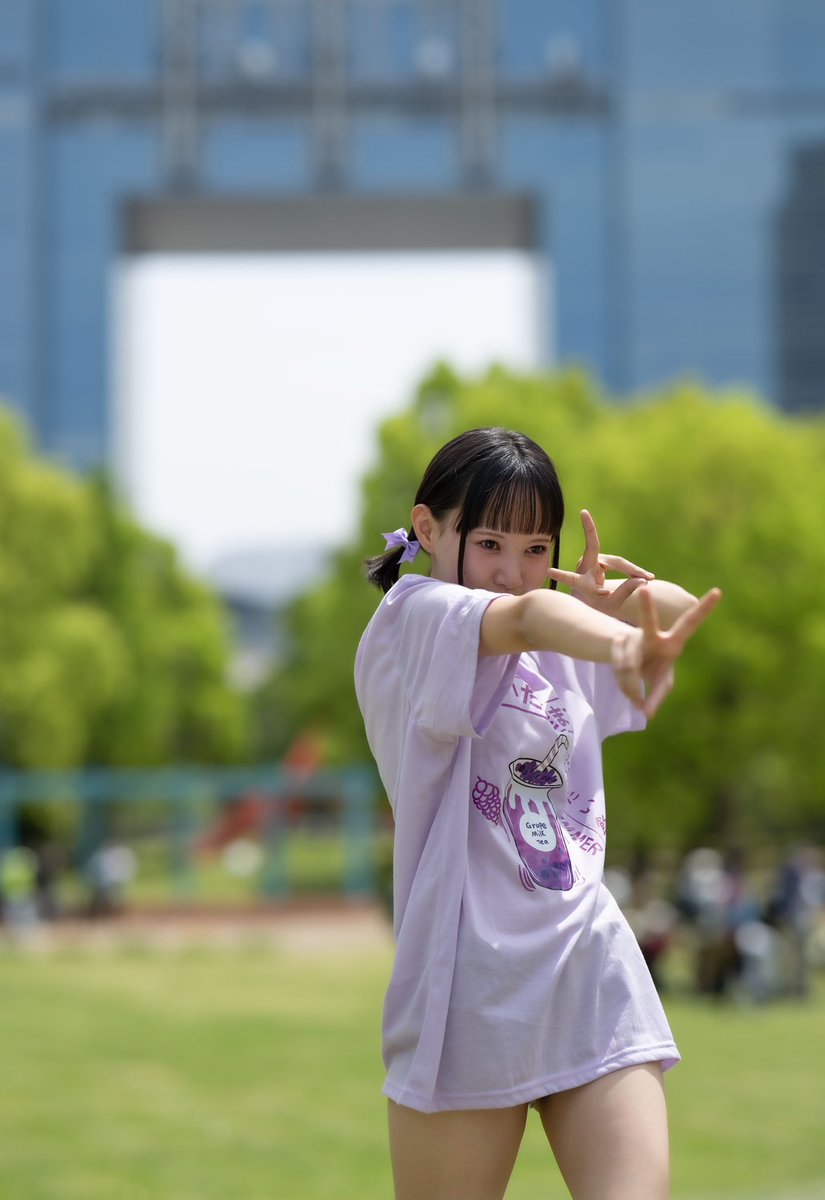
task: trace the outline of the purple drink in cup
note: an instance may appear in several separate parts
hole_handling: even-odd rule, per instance
[[[562,776],[551,763],[567,740],[562,735],[556,742],[547,757],[541,762],[532,758],[519,758],[510,763],[511,780],[505,791],[503,814],[522,861],[522,882],[531,890],[538,886],[561,891],[569,890],[573,883],[573,872],[562,829],[556,817],[549,793],[563,784]]]

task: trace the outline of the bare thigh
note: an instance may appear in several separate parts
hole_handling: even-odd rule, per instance
[[[501,1109],[470,1110],[425,1114],[389,1101],[390,1145],[396,1200],[502,1200],[520,1147],[526,1122],[527,1105]]]
[[[669,1151],[667,1117],[661,1065],[657,1063],[648,1063],[616,1071],[586,1085],[546,1097],[537,1107],[548,1139],[573,1200],[666,1200],[669,1195]]]

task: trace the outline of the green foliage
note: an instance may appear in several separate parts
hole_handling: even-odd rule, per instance
[[[407,523],[415,491],[429,459],[445,441],[466,428],[499,424],[525,431],[548,449],[558,466],[566,494],[567,514],[562,541],[562,566],[574,567],[583,546],[578,511],[587,506],[597,521],[604,551],[623,555],[699,593],[719,584],[726,599],[689,648],[677,671],[677,688],[647,734],[607,742],[612,848],[625,851],[641,842],[681,846],[714,836],[760,841],[797,834],[825,835],[821,799],[825,786],[825,740],[817,733],[819,702],[825,670],[825,611],[818,597],[825,568],[825,424],[820,420],[790,420],[743,393],[714,394],[690,381],[630,404],[607,403],[588,376],[575,370],[542,377],[515,376],[497,367],[478,380],[462,380],[442,365],[423,382],[409,410],[385,422],[379,431],[376,463],[364,481],[360,537],[338,556],[327,581],[294,604],[290,618],[292,658],[264,692],[266,711],[286,734],[310,724],[326,729],[337,761],[365,760],[369,755],[353,694],[352,663],[359,638],[379,598],[360,577],[360,563],[381,549],[380,532]]]
[[[712,836],[749,840],[824,832],[820,799],[825,773],[825,756],[813,733],[825,661],[817,583],[825,570],[825,536],[820,519],[825,498],[825,426],[820,422],[792,422],[742,396],[711,398],[694,386],[684,386],[653,402],[606,416],[587,461],[583,484],[587,496],[602,496],[604,545],[632,543],[628,555],[697,592],[718,583],[726,598],[679,667],[677,689],[647,738],[618,740],[609,755],[638,837],[647,825],[666,833],[666,823],[657,815],[662,798],[675,818],[671,832],[683,841]]]
[[[0,763],[18,767],[63,768],[87,764],[150,765],[179,760],[228,761],[244,753],[247,744],[246,713],[225,681],[229,644],[223,611],[213,595],[183,572],[170,545],[142,530],[119,504],[105,478],[79,479],[33,456],[20,428],[7,413],[0,416]]]

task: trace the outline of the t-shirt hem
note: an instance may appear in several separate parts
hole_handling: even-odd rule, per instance
[[[538,1100],[548,1095],[577,1087],[629,1066],[658,1061],[666,1072],[682,1059],[675,1044],[669,1042],[626,1051],[607,1060],[560,1075],[556,1075],[511,1089],[481,1092],[438,1094],[427,1096],[405,1086],[397,1087],[388,1079],[383,1086],[383,1094],[398,1104],[423,1112],[428,1112],[509,1107]]]

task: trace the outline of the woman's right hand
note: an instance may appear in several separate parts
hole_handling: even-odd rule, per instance
[[[648,718],[652,718],[673,687],[675,662],[681,654],[687,642],[717,605],[723,593],[717,588],[711,589],[678,617],[671,627],[665,631],[660,628],[653,598],[643,587],[639,592],[641,619],[638,627],[629,627],[614,639],[611,658],[615,675],[622,691]]]

